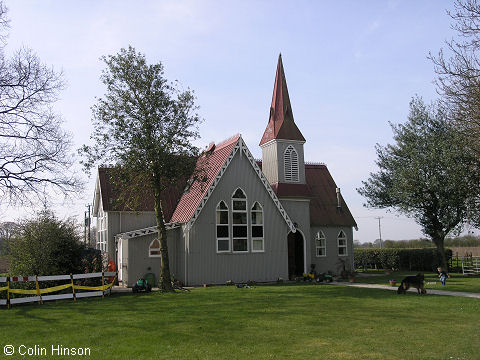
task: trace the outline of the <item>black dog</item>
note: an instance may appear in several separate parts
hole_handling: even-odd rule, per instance
[[[426,291],[424,287],[424,275],[420,273],[415,276],[409,276],[403,279],[400,286],[398,288],[397,293],[400,294],[406,294],[406,291],[411,287],[415,287],[417,290],[418,294],[426,294]]]

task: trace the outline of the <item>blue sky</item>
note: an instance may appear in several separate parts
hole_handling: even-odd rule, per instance
[[[63,72],[68,85],[55,107],[65,120],[65,128],[72,133],[76,149],[88,141],[92,131],[90,106],[105,91],[98,79],[103,66],[99,58],[103,55],[113,54],[130,44],[146,55],[149,62],[163,62],[167,77],[195,90],[201,115],[205,120],[200,129],[201,139],[198,143],[201,147],[212,141],[218,142],[236,133],[241,133],[253,154],[260,159],[261,153],[258,144],[267,123],[278,53],[282,55],[295,121],[307,140],[305,147],[306,160],[326,163],[358,223],[359,229],[353,236],[362,242],[375,240],[378,236],[378,221],[373,217],[382,216],[382,239],[403,239],[421,236],[421,231],[412,220],[382,211],[365,209],[362,205],[365,200],[355,191],[375,168],[375,143],[385,144],[391,141],[391,130],[388,122],[398,123],[407,120],[409,100],[417,93],[428,101],[437,97],[433,81],[435,77],[432,64],[427,58],[429,51],[436,53],[453,34],[446,11],[453,4],[449,1],[167,1],[46,1],[6,0],[11,24],[7,53],[21,46],[31,47],[44,62]],[[86,203],[92,201],[94,185],[93,175],[82,198],[66,204],[57,200],[55,208],[62,216],[78,216],[81,220]],[[13,209],[3,206],[3,217],[15,218],[32,211],[27,209]]]

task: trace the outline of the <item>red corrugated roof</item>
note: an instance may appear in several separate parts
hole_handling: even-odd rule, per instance
[[[277,183],[271,185],[276,194],[280,198],[304,198],[310,200],[310,222],[312,226],[347,226],[356,227],[357,225],[342,196],[341,197],[341,209],[337,207],[336,185],[325,164],[305,164],[306,184]],[[262,168],[262,161],[257,159],[257,164]]]
[[[200,157],[197,163],[197,170],[201,169],[198,177],[204,181],[195,180],[187,191],[182,196],[169,222],[188,222],[192,217],[195,211],[218,174],[220,170],[235,146],[241,135],[237,135],[217,145],[211,147],[210,153],[206,153]]]
[[[294,121],[293,114],[288,92],[286,80],[283,67],[282,59],[280,53],[278,60],[273,94],[269,120],[266,128],[260,143],[260,146],[274,139],[280,139],[305,141],[305,139],[296,125]]]
[[[271,186],[274,191],[278,197],[292,197],[311,198],[311,191],[308,184],[304,184],[282,183],[272,184]]]
[[[357,225],[342,196],[340,196],[341,204],[341,208],[338,209],[337,204],[336,185],[326,166],[324,165],[305,165],[305,169],[306,181],[311,191],[310,206],[310,221],[312,226],[347,226],[356,227]]]
[[[152,189],[145,187],[141,197],[135,207],[128,207],[123,199],[127,196],[121,196],[121,192],[115,184],[113,172],[111,168],[99,168],[98,171],[103,210],[106,211],[154,211],[154,202]],[[181,181],[175,186],[171,186],[161,194],[162,203],[164,215],[164,219],[169,219],[172,215],[185,187],[186,181]]]

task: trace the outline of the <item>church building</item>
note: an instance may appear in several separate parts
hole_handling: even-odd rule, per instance
[[[217,144],[211,144],[198,160],[198,166],[202,166],[206,181],[189,181],[188,186],[164,195],[162,199],[165,220],[167,224],[170,270],[174,277],[187,285],[224,284],[228,281],[241,282],[253,281],[264,282],[293,278],[309,272],[313,264],[317,273],[330,272],[338,275],[343,268],[353,269],[353,229],[356,223],[326,166],[320,163],[311,164],[304,161],[304,144],[306,140],[295,123],[282,62],[281,54],[278,61],[269,119],[259,145],[262,150],[262,160],[255,160],[240,134]],[[112,183],[108,168],[99,168],[94,199],[94,215],[97,219],[97,247],[108,254],[108,258],[116,262],[120,281],[127,286],[131,286],[147,273],[154,273],[158,280],[160,269],[160,250],[152,199],[148,199],[134,211],[126,209]]]

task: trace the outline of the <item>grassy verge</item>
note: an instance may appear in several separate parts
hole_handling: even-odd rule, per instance
[[[156,293],[132,295],[115,294],[108,298],[83,299],[76,302],[63,301],[41,305],[27,305],[0,310],[1,351],[6,344],[13,344],[16,350],[21,345],[45,347],[49,354],[51,346],[59,344],[65,347],[90,347],[92,359],[343,359],[475,359],[480,351],[479,335],[480,303],[477,299],[408,294],[401,297],[390,291],[337,286],[296,284],[288,286],[260,286],[249,289],[238,289],[234,287],[218,287],[195,289],[189,293],[165,294]]]
[[[437,274],[431,273],[424,273],[425,279],[425,289],[430,289],[450,291],[458,291],[465,292],[480,293],[480,276],[469,276],[456,273],[450,274],[451,278],[447,279],[446,286],[442,286]],[[373,274],[377,276],[372,276],[364,277],[360,275],[355,282],[385,285],[389,285],[389,280],[393,279],[397,281],[397,287],[405,276],[417,275],[417,272],[400,272],[393,272],[389,275],[387,275],[383,272],[376,272],[378,273],[369,272],[369,274]]]

